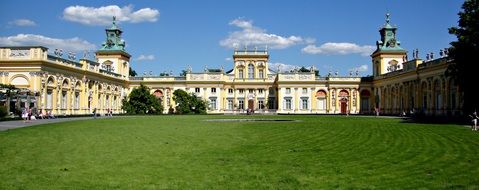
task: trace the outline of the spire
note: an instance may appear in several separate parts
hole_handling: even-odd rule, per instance
[[[110,30],[119,30],[119,28],[116,24],[116,16],[113,16],[112,25],[110,28]]]
[[[396,35],[397,27],[391,25],[390,22],[390,17],[391,15],[388,11],[385,16],[386,16],[385,21],[386,22],[383,27],[379,30],[381,38],[381,40],[377,41],[376,46],[377,44],[377,48],[376,52],[379,51],[406,51],[401,47],[400,46],[400,42],[397,38]]]
[[[389,24],[390,20],[390,13],[386,13],[386,23]]]
[[[116,24],[116,16],[113,16],[112,19],[112,25],[111,27],[106,29],[106,41],[101,45],[103,46],[99,49],[102,50],[118,50],[125,51],[125,43],[123,39],[121,37],[122,31]]]

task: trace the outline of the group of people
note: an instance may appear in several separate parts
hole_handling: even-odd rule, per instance
[[[44,114],[42,110],[39,110],[37,113],[36,109],[28,108],[26,108],[22,110],[22,112],[21,116],[24,121],[25,122],[29,122],[33,120],[42,119],[54,119],[56,118],[52,112],[50,111],[48,111]]]
[[[99,114],[98,115],[97,110],[98,109],[94,108],[92,113],[94,118],[96,119]],[[112,116],[112,109],[107,109],[107,113],[106,111],[105,116],[113,117]]]

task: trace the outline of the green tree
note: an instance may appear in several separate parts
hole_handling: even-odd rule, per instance
[[[176,108],[176,112],[179,114],[188,114],[192,113],[201,114],[206,114],[207,102],[199,98],[194,94],[188,94],[187,92],[180,89],[178,89],[173,92],[173,99],[176,103],[177,104]]]
[[[15,99],[18,94],[19,89],[17,88],[13,85],[8,84],[4,84],[0,83],[0,100],[4,100],[5,105],[0,105],[0,118],[2,118],[7,115],[9,111],[8,106],[10,104],[10,100],[13,99]],[[15,109],[17,110],[9,110],[11,111],[15,114],[21,114],[21,110],[19,109]]]
[[[6,106],[0,105],[0,119],[8,115],[8,111]]]
[[[129,76],[133,76],[131,77],[137,76],[137,74],[135,70],[133,70],[130,66],[129,71]]]
[[[123,103],[122,108],[124,110],[128,113],[131,114],[161,114],[163,111],[163,106],[161,105],[161,101],[155,96],[151,94],[150,93],[150,89],[142,84],[140,84],[140,87],[133,89],[129,95],[127,99],[123,99],[122,102]]]
[[[453,27],[449,28],[449,33],[454,35],[457,37],[457,41],[450,42],[452,46],[449,50],[449,56],[453,59],[453,63],[449,65],[448,69],[446,74],[454,79],[463,93],[464,107],[464,111],[468,113],[479,107],[479,102],[474,93],[477,87],[476,80],[477,73],[479,70],[479,65],[474,61],[479,53],[479,0],[466,0],[462,6],[463,11],[458,13],[459,16],[458,27]]]

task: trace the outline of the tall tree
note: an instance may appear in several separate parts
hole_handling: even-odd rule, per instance
[[[187,92],[180,89],[178,89],[173,92],[173,98],[174,100],[177,104],[176,108],[176,112],[179,114],[188,114],[192,113],[201,114],[205,114],[206,112],[207,103],[203,100],[199,98],[194,94],[188,94]]]
[[[139,88],[134,88],[128,96],[128,99],[124,99],[122,103],[123,103],[122,108],[124,110],[128,113],[131,114],[161,114],[163,111],[163,106],[161,105],[161,101],[155,96],[152,94],[150,94],[150,89],[142,84],[141,83]]]
[[[462,6],[462,11],[458,13],[459,16],[458,27],[453,27],[449,28],[449,33],[457,36],[457,41],[451,42],[452,47],[449,50],[449,56],[455,61],[449,66],[446,74],[452,77],[458,85],[461,92],[463,92],[464,110],[467,113],[479,108],[479,99],[475,95],[475,90],[477,90],[477,73],[479,70],[479,65],[476,60],[479,53],[479,0],[466,0]]]

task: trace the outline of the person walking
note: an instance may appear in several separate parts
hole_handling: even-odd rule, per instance
[[[27,108],[23,109],[22,113],[22,117],[24,121],[24,123],[28,121],[28,113],[26,109]]]
[[[96,108],[94,108],[93,113],[94,118],[96,119],[97,117],[97,113],[95,112],[97,112]]]
[[[479,118],[478,119],[477,113],[475,110],[472,115],[469,116],[472,118],[472,124],[471,129],[475,131],[479,130],[478,129],[477,123]]]

